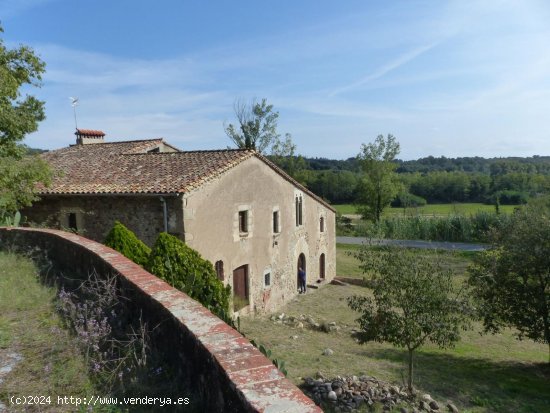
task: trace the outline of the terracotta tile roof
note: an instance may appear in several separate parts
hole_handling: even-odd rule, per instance
[[[41,188],[40,194],[105,194],[110,193],[123,194],[156,193],[163,194],[187,192],[199,186],[206,181],[220,174],[246,159],[254,155],[254,151],[233,150],[186,152],[148,153],[121,153],[105,145],[79,145],[46,154],[43,157],[60,173],[53,181],[49,188]],[[135,151],[136,147],[130,147]]]
[[[75,135],[78,135],[92,137],[104,137],[105,135],[105,133],[104,132],[99,130],[83,129],[76,129]]]
[[[331,206],[288,175],[265,157],[251,150],[224,150],[148,153],[147,151],[166,143],[161,139],[119,142],[88,145],[76,145],[43,154],[43,158],[51,164],[54,169],[60,172],[54,179],[50,188],[40,188],[40,195],[71,194],[170,194],[189,192],[251,157],[256,157],[263,161],[279,175],[332,210]]]
[[[128,154],[143,153],[155,148],[162,144],[169,146],[179,151],[180,150],[164,142],[162,138],[154,138],[156,139],[111,142],[98,144],[84,145],[72,145],[68,147],[48,152],[43,155],[45,159],[51,162],[66,162],[70,160],[81,162],[92,159],[94,161],[101,157],[105,157],[115,155]]]

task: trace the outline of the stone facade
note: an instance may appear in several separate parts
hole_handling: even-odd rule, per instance
[[[214,264],[219,276],[234,292],[236,307],[241,313],[267,312],[274,311],[298,293],[297,271],[299,261],[307,273],[307,283],[320,285],[331,281],[335,275],[335,213],[331,207],[254,151],[236,150],[179,152],[161,140],[78,145],[45,154],[45,159],[62,172],[42,194],[42,200],[23,212],[31,222],[57,228],[71,229],[91,239],[102,242],[116,220],[120,221],[151,247],[159,233],[165,230],[181,239]]]
[[[103,195],[69,196],[65,195],[45,196],[31,208],[25,209],[22,214],[31,222],[55,228],[66,229],[71,229],[70,217],[73,213],[76,220],[76,232],[91,239],[102,242],[114,224],[115,220],[119,221],[137,234],[140,239],[150,246],[154,243],[159,233],[164,231],[164,213],[161,198],[165,200],[167,207],[167,214],[168,232],[183,239],[182,214],[182,196],[123,196]]]
[[[233,270],[243,266],[248,266],[248,288],[250,305],[243,311],[271,312],[297,294],[297,268],[299,255],[304,254],[307,283],[330,282],[335,275],[335,216],[334,212],[283,178],[261,160],[254,157],[246,160],[217,179],[184,196],[184,207],[183,212],[186,243],[212,262],[223,262],[224,282],[233,287]],[[247,232],[241,232],[239,226],[239,211],[247,211]],[[302,198],[302,225],[296,225],[296,199]],[[274,212],[278,212],[279,231],[274,233],[273,218]],[[320,259],[324,253],[324,281],[321,277]],[[321,233],[321,217],[325,226]],[[270,280],[266,286],[266,274]]]

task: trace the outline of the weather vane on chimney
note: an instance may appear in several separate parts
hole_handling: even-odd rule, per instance
[[[69,97],[69,98],[71,101],[71,106],[73,107],[75,123],[75,128],[78,129],[77,123],[76,108],[77,104],[78,106],[79,98],[77,97]]]

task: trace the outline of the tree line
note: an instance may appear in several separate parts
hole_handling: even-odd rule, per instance
[[[505,162],[500,160],[488,166],[486,172],[459,170],[439,170],[404,172],[399,162],[395,162],[397,177],[403,188],[393,202],[393,206],[400,206],[407,201],[408,194],[421,198],[414,201],[412,206],[425,203],[480,202],[493,204],[498,197],[500,204],[523,204],[532,196],[550,193],[550,157],[539,157],[548,163],[535,165],[516,161]],[[359,202],[360,190],[363,174],[360,168],[359,158],[349,159],[345,161],[311,159],[294,156],[293,163],[301,168],[291,170],[287,169],[288,159],[283,162],[275,161],[288,173],[315,193],[334,204],[351,203]],[[533,158],[523,158],[528,160]]]
[[[388,170],[380,176],[396,180],[391,187],[397,190],[384,194],[394,206],[420,206],[426,203],[476,202],[510,204],[523,204],[532,196],[550,193],[550,157],[545,156],[496,158],[468,157],[449,158],[431,156],[409,161],[396,159],[399,152],[399,143],[389,134],[390,143],[378,137],[374,143],[364,145],[358,155],[344,160],[304,157],[296,153],[298,149],[287,132],[283,140],[277,130],[279,113],[263,98],[260,102],[253,99],[249,104],[239,99],[235,102],[234,109],[237,122],[224,125],[224,129],[229,138],[238,148],[255,150],[265,155],[290,175],[315,193],[333,204],[352,203],[361,204],[371,179],[365,180],[365,173],[380,173],[379,168],[365,167],[365,163],[376,162],[388,155],[381,167]]]
[[[522,172],[540,174],[550,174],[550,156],[540,156],[536,155],[531,157],[497,157],[493,158],[473,157],[466,157],[448,158],[444,156],[436,157],[430,156],[408,161],[397,159],[393,160],[397,164],[396,173],[412,173],[417,172],[421,173],[438,172],[466,172],[473,173],[477,172],[490,175],[500,175],[511,172]],[[346,170],[356,172],[360,171],[361,167],[360,163],[357,157],[352,157],[342,160],[323,158],[313,158],[303,157],[308,169],[317,170]]]

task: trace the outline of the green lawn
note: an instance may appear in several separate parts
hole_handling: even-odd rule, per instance
[[[360,261],[354,257],[353,253],[362,247],[359,245],[341,244],[337,244],[336,252],[337,270],[336,272],[337,276],[352,278],[357,278],[362,279],[364,275],[359,267]],[[436,258],[436,253],[443,262],[444,266],[450,267],[455,273],[463,276],[466,272],[467,268],[471,262],[472,257],[477,253],[473,252],[447,251],[437,251],[422,249],[410,249],[411,253],[425,255],[431,258]]]
[[[352,278],[363,278],[363,274],[359,267],[359,262],[352,254],[360,248],[360,245],[337,244],[336,253],[336,260],[337,264],[336,273],[337,276]]]
[[[440,350],[434,346],[427,346],[416,355],[416,385],[422,391],[430,394],[439,401],[453,400],[463,413],[498,413],[550,412],[550,368],[546,363],[548,355],[547,346],[527,341],[517,341],[510,330],[497,335],[479,335],[480,325],[476,324],[474,330],[463,333],[463,340],[453,350]],[[358,315],[348,308],[345,298],[354,294],[369,294],[369,289],[357,286],[329,286],[297,297],[280,311],[292,316],[311,315],[318,323],[334,321],[341,327],[341,331],[328,333],[289,326],[272,321],[267,317],[241,318],[241,328],[248,337],[256,340],[272,350],[273,356],[285,360],[290,379],[300,385],[302,377],[313,376],[319,371],[328,377],[366,374],[397,383],[402,383],[406,368],[406,352],[387,344],[371,343],[364,345],[357,344],[351,334]],[[345,254],[346,250],[353,250],[358,247],[337,245],[337,273],[341,275],[363,277],[353,258]],[[456,282],[461,281],[471,258],[468,254],[444,253],[443,258],[457,273]],[[328,348],[335,350],[332,356],[322,356],[323,349]],[[416,253],[429,255],[434,252],[423,250]]]
[[[23,256],[0,251],[0,362],[6,354],[18,354],[22,358],[4,378],[0,369],[0,400],[10,411],[49,412],[95,412],[100,413],[151,412],[151,406],[134,406],[130,408],[117,405],[77,406],[57,405],[57,396],[89,397],[95,395],[102,397],[164,397],[186,397],[191,393],[182,386],[183,382],[170,366],[164,364],[160,352],[148,351],[146,357],[148,364],[141,370],[123,369],[128,378],[121,387],[111,374],[112,370],[106,370],[93,374],[91,370],[94,350],[89,348],[84,352],[84,346],[79,347],[76,338],[66,324],[71,320],[62,319],[55,306],[59,304],[57,289],[43,284],[38,269],[32,261]],[[51,404],[15,409],[10,406],[9,396],[27,396],[32,395],[51,396]],[[124,340],[125,345],[130,345],[128,340],[141,332],[136,329],[128,333],[127,339],[119,335],[115,339]],[[199,400],[192,400],[184,411],[197,412]],[[132,321],[125,314],[122,318],[124,327]],[[131,357],[145,358],[142,354],[133,353]],[[125,353],[116,354],[124,358]]]
[[[480,203],[455,203],[451,204],[429,204],[423,207],[417,208],[409,208],[405,210],[404,208],[388,208],[384,211],[384,215],[407,214],[436,215],[463,214],[467,215],[482,211],[485,212],[494,212],[495,210],[494,206]],[[353,204],[342,204],[340,205],[332,205],[339,213],[346,215],[350,215],[358,214]],[[516,206],[512,205],[501,205],[499,210],[503,213],[511,213]]]
[[[12,395],[26,396],[31,395],[49,395],[56,401],[57,396],[71,395],[79,398],[93,393],[94,388],[87,374],[88,369],[84,358],[65,329],[55,309],[54,301],[57,289],[42,285],[39,281],[37,269],[30,260],[14,254],[0,252],[0,352],[21,354],[22,359],[5,378],[0,389],[0,400],[9,407],[8,397]],[[49,406],[42,406],[41,411],[62,411],[55,401]]]

